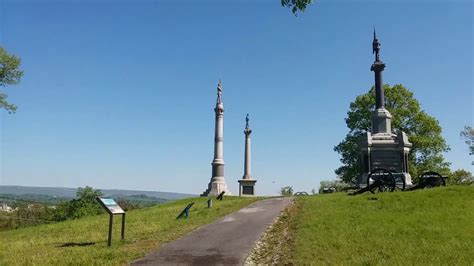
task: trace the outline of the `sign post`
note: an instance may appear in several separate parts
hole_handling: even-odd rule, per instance
[[[121,236],[121,240],[125,240],[125,212],[113,199],[109,198],[105,198],[97,197],[96,199],[101,205],[109,214],[110,215],[109,220],[108,244],[108,246],[111,246],[112,242],[112,238],[113,216],[117,214],[122,214],[122,221]]]
[[[207,208],[212,208],[212,198],[209,198],[207,202]]]

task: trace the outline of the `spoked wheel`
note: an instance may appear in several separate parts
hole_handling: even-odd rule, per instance
[[[433,172],[425,172],[427,173],[423,173],[420,177],[420,183],[424,184],[423,185],[423,187],[429,188],[442,186],[446,186],[445,180],[439,173]]]
[[[368,176],[367,181],[367,186],[369,189],[370,193],[384,192],[388,191],[393,192],[395,189],[396,185],[396,181],[393,175],[390,171],[381,168],[377,168],[372,171]]]
[[[401,190],[401,191],[405,190],[406,184],[405,180],[405,176],[402,174],[396,174],[394,175],[395,183],[395,190]]]

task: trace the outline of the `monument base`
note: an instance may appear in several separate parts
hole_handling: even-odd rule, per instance
[[[361,149],[361,161],[362,173],[359,179],[359,183],[362,187],[367,185],[367,179],[370,172],[377,169],[385,169],[391,172],[397,180],[404,179],[406,188],[412,186],[412,179],[408,170],[408,155],[412,145],[409,141],[407,135],[403,132],[398,132],[398,134],[386,133],[371,134],[369,131],[360,139],[359,146]]]
[[[378,108],[372,112],[372,134],[386,133],[390,135],[391,133],[391,121],[392,117],[388,110],[384,108]]]
[[[200,196],[217,196],[224,191],[225,191],[225,195],[227,196],[231,195],[230,191],[227,188],[225,181],[217,182],[219,181],[211,181],[208,186],[208,189],[201,194]],[[222,180],[224,179],[222,178],[221,178]]]
[[[250,197],[255,196],[255,191],[254,187],[255,187],[256,180],[242,179],[243,180],[238,180],[239,184],[239,196],[245,196]]]

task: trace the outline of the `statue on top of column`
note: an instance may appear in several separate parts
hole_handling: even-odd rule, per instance
[[[250,128],[249,127],[249,114],[247,114],[246,117],[246,129]]]
[[[372,45],[373,49],[373,54],[375,54],[375,61],[378,62],[380,61],[379,56],[380,46],[381,46],[376,36],[375,27],[374,29],[374,36]]]
[[[217,88],[217,103],[222,103],[222,86],[220,78],[219,81]]]

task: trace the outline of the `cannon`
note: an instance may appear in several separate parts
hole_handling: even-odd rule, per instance
[[[389,170],[381,168],[377,168],[370,172],[367,179],[367,183],[366,187],[360,189],[348,195],[354,195],[361,194],[367,192],[375,193],[382,192],[388,192],[386,191],[392,192],[396,190],[405,190],[405,182],[402,175],[398,175],[389,171]]]
[[[419,189],[436,187],[441,186],[445,186],[446,184],[445,178],[438,173],[432,171],[424,173],[420,176],[418,184],[410,188],[406,189],[406,184],[402,174],[398,173],[393,173],[386,169],[380,168],[375,169],[368,175],[366,187],[360,189],[349,194],[350,195],[354,195],[361,194],[367,192],[375,193],[382,192],[392,192],[396,190],[407,191],[411,191]]]
[[[419,179],[419,183],[408,189],[407,190],[407,191],[411,191],[419,189],[429,188],[442,186],[446,186],[446,178],[442,176],[439,173],[431,171],[430,172],[426,172],[421,175]]]

